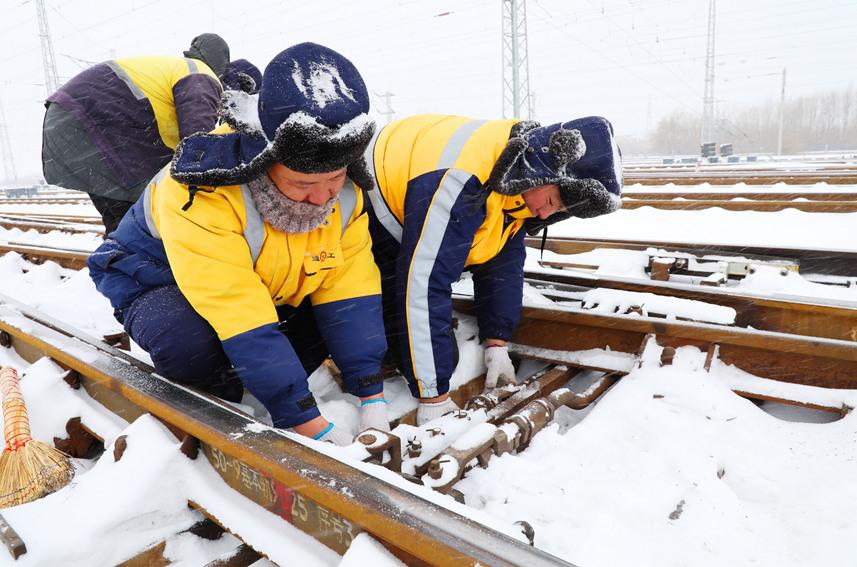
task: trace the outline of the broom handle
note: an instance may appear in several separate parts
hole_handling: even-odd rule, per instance
[[[6,440],[7,450],[15,451],[23,447],[32,440],[26,407],[18,385],[18,375],[17,370],[11,367],[3,367],[0,371],[0,398],[2,402],[4,436]]]

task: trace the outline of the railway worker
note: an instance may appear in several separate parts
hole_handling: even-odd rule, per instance
[[[229,47],[219,35],[208,33],[195,37],[183,57],[163,56],[125,58],[103,62],[81,72],[48,97],[43,127],[42,159],[44,176],[48,183],[88,193],[104,222],[106,233],[112,232],[151,179],[172,159],[174,150],[180,140],[194,133],[210,131],[216,124],[222,88],[218,78],[224,71],[229,60]]]
[[[609,213],[619,207],[622,182],[621,158],[609,121],[596,116],[542,127],[536,123],[511,120],[478,121],[456,116],[422,115],[391,123],[382,129],[370,146],[379,190],[370,192],[373,252],[381,270],[385,318],[391,355],[407,378],[413,395],[420,399],[416,421],[421,424],[456,408],[448,395],[449,381],[457,363],[457,350],[452,328],[451,286],[467,269],[472,272],[479,334],[485,345],[486,388],[514,380],[515,371],[505,346],[519,320],[522,301],[525,233],[536,234],[551,224],[573,216],[587,218]]]
[[[362,189],[375,185],[362,155],[376,127],[368,116],[369,94],[357,69],[343,55],[317,44],[302,43],[282,51],[266,66],[258,95],[229,90],[224,95],[223,117],[227,123],[208,134],[197,134],[181,141],[172,164],[155,178],[116,229],[89,259],[89,269],[99,291],[109,298],[130,337],[149,353],[159,374],[231,400],[240,400],[244,385],[269,411],[276,427],[293,429],[301,434],[343,445],[353,441],[345,427],[336,428],[321,415],[306,378],[330,353],[341,371],[346,389],[361,399],[361,430],[371,426],[389,431],[379,369],[386,347],[381,307],[380,276],[372,256]]]

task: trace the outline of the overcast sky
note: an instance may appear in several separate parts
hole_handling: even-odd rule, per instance
[[[91,64],[114,57],[165,54],[180,55],[195,34],[217,32],[230,43],[233,58],[247,58],[261,68],[280,50],[303,40],[326,44],[351,58],[372,92],[393,92],[392,105],[397,117],[430,112],[493,118],[502,117],[501,46],[501,0],[226,1],[216,0],[45,0],[61,83]],[[654,127],[659,118],[677,109],[699,113],[703,95],[708,0],[527,0],[531,92],[535,94],[535,117],[544,123],[595,114],[610,118],[619,136],[641,136]],[[715,97],[724,109],[765,101],[778,102],[782,68],[787,68],[787,97],[854,86],[857,19],[857,0],[717,0],[716,75]],[[0,95],[19,179],[29,180],[41,175],[40,143],[45,92],[36,3],[32,0],[0,0]],[[383,110],[383,102],[375,97],[374,106]]]

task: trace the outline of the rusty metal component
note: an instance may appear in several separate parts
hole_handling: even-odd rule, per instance
[[[55,447],[65,453],[72,457],[79,458],[83,458],[90,454],[94,444],[100,445],[100,440],[95,437],[91,432],[82,425],[80,417],[75,417],[68,420],[65,427],[68,437],[64,439],[54,437],[53,442]],[[103,451],[103,444],[101,448]]]
[[[130,352],[130,336],[124,331],[120,331],[120,332],[104,335],[103,339],[105,343],[111,346],[125,351]]]
[[[662,349],[660,360],[660,367],[671,365],[673,361],[674,357],[676,353],[676,349],[671,346],[667,346]]]
[[[672,268],[675,266],[676,260],[675,258],[668,258],[650,257],[649,262],[649,271],[651,279],[657,281],[669,281]]]
[[[4,545],[15,560],[22,555],[27,553],[26,545],[17,533],[0,513],[0,541]]]
[[[124,453],[127,448],[127,436],[121,434],[114,442],[114,448],[113,450],[114,462],[118,462],[122,457]]]
[[[407,453],[408,451],[408,457],[412,459],[417,458],[421,455],[422,448],[422,444],[418,439],[414,439],[408,442]]]
[[[357,441],[364,446],[369,455],[365,462],[372,462],[383,466],[395,472],[401,472],[402,459],[401,440],[397,435],[372,428],[366,430],[357,437]]]
[[[599,397],[620,378],[618,374],[605,375],[581,394],[561,387],[573,375],[566,370],[552,369],[540,377],[544,389],[530,388],[529,395],[530,402],[509,417],[510,409],[494,408],[488,422],[498,423],[502,420],[504,424],[495,429],[491,437],[478,444],[464,449],[452,446],[430,461],[427,472],[433,480],[445,479],[444,483],[432,485],[433,489],[446,494],[464,475],[472,461],[476,460],[479,466],[486,467],[491,457],[525,449],[537,432],[542,430],[553,418],[556,408],[566,405],[575,409],[583,409]]]
[[[245,543],[238,547],[237,552],[230,552],[227,557],[210,562],[204,567],[248,567],[258,562],[263,557]]]

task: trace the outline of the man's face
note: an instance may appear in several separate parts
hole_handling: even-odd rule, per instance
[[[544,220],[564,207],[560,197],[560,190],[558,185],[553,184],[551,185],[545,185],[536,187],[525,192],[521,195],[526,205],[534,216]]]
[[[332,198],[337,195],[344,185],[346,174],[346,168],[324,173],[303,173],[295,171],[277,162],[269,168],[267,172],[270,178],[281,193],[293,201],[312,204],[318,206],[323,205]]]

